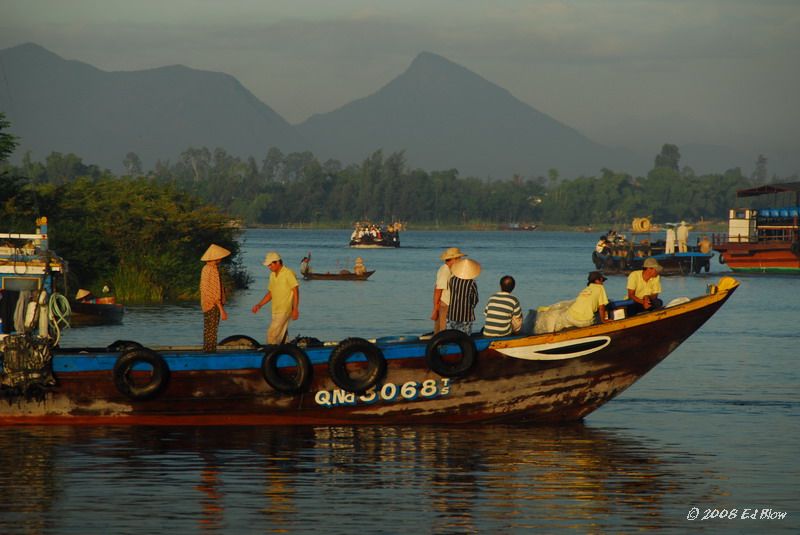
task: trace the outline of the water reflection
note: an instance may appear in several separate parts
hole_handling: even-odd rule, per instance
[[[481,530],[551,529],[568,526],[594,529],[659,528],[676,522],[674,496],[684,503],[688,494],[697,494],[692,478],[680,473],[690,454],[675,455],[626,435],[578,425],[552,428],[493,426],[462,428],[422,427],[218,428],[6,428],[0,431],[0,486],[7,491],[0,503],[0,533],[40,533],[56,526],[58,532],[160,532],[165,527],[218,534],[239,528],[249,531],[305,531],[354,532],[381,525],[389,532],[403,531],[406,524],[429,527],[431,532],[471,532]]]

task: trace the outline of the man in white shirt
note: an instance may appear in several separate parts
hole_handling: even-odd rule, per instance
[[[433,296],[433,310],[431,318],[434,322],[434,334],[446,329],[449,304],[450,302],[450,292],[448,288],[448,283],[451,276],[450,266],[458,260],[466,256],[456,247],[449,248],[440,255],[440,259],[444,262],[437,272]]]

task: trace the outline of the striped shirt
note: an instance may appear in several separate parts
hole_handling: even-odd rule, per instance
[[[448,283],[450,291],[450,302],[448,312],[448,321],[461,322],[473,322],[475,319],[474,309],[478,302],[478,293],[476,281],[469,279],[463,279],[452,276]]]
[[[484,313],[486,317],[483,332],[484,336],[506,336],[512,334],[512,317],[521,317],[522,313],[519,301],[515,296],[508,292],[501,291],[491,296],[485,308]]]

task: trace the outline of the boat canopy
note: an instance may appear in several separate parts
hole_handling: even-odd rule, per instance
[[[800,182],[792,182],[788,183],[777,183],[764,185],[754,188],[750,188],[737,191],[737,197],[748,197],[769,194],[775,194],[780,193],[793,192],[800,197]]]

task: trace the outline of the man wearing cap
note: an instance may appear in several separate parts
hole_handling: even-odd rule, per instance
[[[471,335],[472,325],[475,320],[475,307],[479,301],[476,279],[480,273],[481,267],[479,263],[470,259],[462,258],[452,264],[451,269],[452,275],[448,283],[448,288],[450,292],[450,301],[447,314],[447,328],[461,331]]]
[[[270,325],[267,331],[267,344],[274,345],[283,343],[286,338],[290,319],[296,321],[299,317],[299,285],[293,271],[289,268],[284,266],[281,258],[277,252],[271,251],[267,254],[263,263],[270,271],[268,290],[262,299],[252,309],[252,313],[256,313],[267,303],[272,301],[272,317]]]
[[[657,297],[661,291],[660,276],[662,268],[655,258],[650,257],[644,260],[643,269],[631,272],[627,280],[627,298],[635,302],[627,307],[627,316],[635,315],[640,312],[663,307],[663,302]]]
[[[433,294],[433,310],[431,318],[434,322],[434,334],[446,329],[447,325],[448,310],[450,301],[450,292],[448,287],[448,283],[452,275],[449,267],[456,261],[466,256],[457,247],[451,247],[446,250],[440,255],[440,259],[444,262],[440,267],[437,273],[435,281],[435,286]]]
[[[589,272],[587,285],[578,295],[573,304],[565,311],[563,321],[565,327],[585,327],[594,324],[597,314],[602,323],[607,322],[606,306],[609,302],[603,283],[607,280],[601,272],[597,271]]]
[[[216,351],[218,327],[220,320],[227,320],[227,314],[224,308],[225,300],[225,293],[218,267],[221,261],[231,254],[229,250],[212,243],[201,258],[205,264],[201,271],[200,284],[200,294],[201,308],[204,314],[203,351],[212,352]]]

